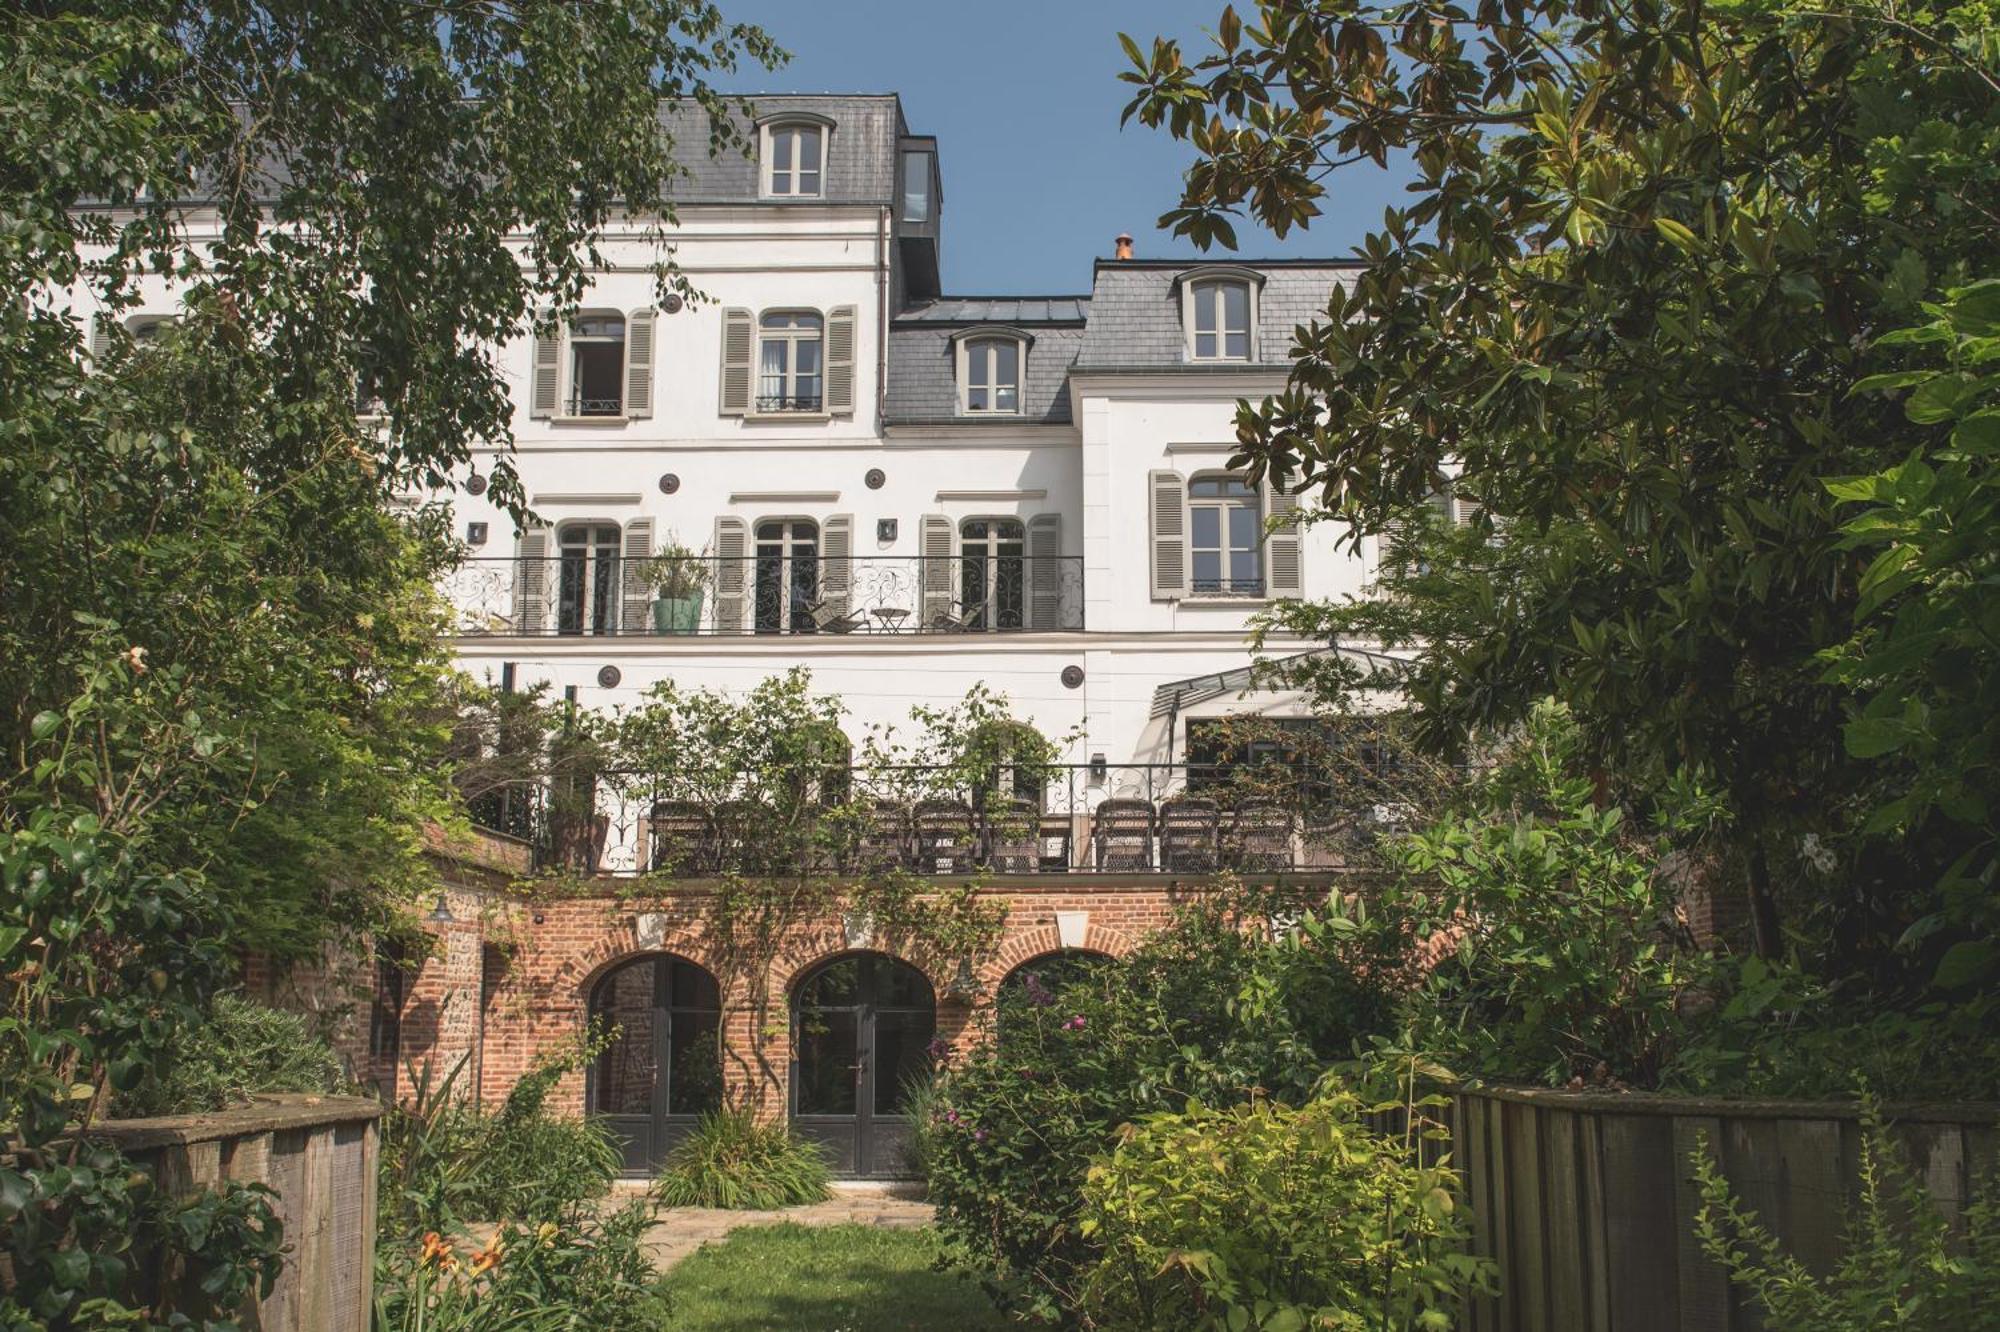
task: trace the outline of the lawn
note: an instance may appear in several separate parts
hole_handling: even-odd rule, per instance
[[[859,1225],[809,1227],[785,1223],[742,1229],[684,1259],[663,1282],[672,1300],[674,1332],[874,1332],[878,1329],[947,1329],[968,1332],[1009,1327],[972,1282],[932,1269],[937,1243],[928,1230],[891,1230]]]

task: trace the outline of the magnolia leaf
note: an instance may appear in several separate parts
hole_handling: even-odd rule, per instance
[[[1932,979],[1933,984],[1942,989],[1957,989],[1964,988],[1982,980],[1992,973],[2000,959],[2000,953],[1991,941],[1962,941],[1947,951],[1941,960]]]

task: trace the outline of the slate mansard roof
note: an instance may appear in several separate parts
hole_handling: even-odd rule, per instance
[[[1333,288],[1349,278],[1358,265],[1333,261],[1256,261],[1222,258],[1214,260],[1101,260],[1097,263],[1088,329],[1076,365],[1077,369],[1154,371],[1172,369],[1206,371],[1211,366],[1189,364],[1177,279],[1195,270],[1209,268],[1250,272],[1261,278],[1256,305],[1257,323],[1253,363],[1287,365],[1295,327],[1323,317]],[[1242,363],[1223,363],[1223,368],[1240,368]]]
[[[734,111],[731,118],[749,143],[756,144],[755,124],[794,115],[831,122],[824,174],[824,194],[804,202],[886,204],[895,202],[898,140],[910,135],[897,94],[796,95],[765,94],[748,96],[755,119]],[[709,113],[697,103],[685,100],[663,103],[658,120],[676,144],[676,157],[689,173],[673,182],[667,194],[676,203],[738,202],[789,203],[762,196],[758,161],[733,146],[711,156],[707,151],[711,130]]]
[[[1068,424],[1071,418],[1067,373],[1083,341],[1089,301],[1085,296],[1053,297],[950,297],[903,310],[890,324],[885,419],[892,424],[933,424],[956,422],[1001,426],[1027,424]],[[1011,329],[1029,338],[1020,414],[960,415],[954,335],[977,329]]]

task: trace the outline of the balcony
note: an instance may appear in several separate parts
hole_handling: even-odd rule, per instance
[[[733,559],[703,557],[681,560],[671,576],[662,573],[662,560],[624,558],[599,548],[533,558],[468,558],[442,581],[460,636],[511,635],[534,637],[661,637],[808,634],[887,636],[1081,631],[1084,627],[1084,571],[1081,557],[982,556],[834,558],[788,551]]]
[[[1408,820],[1417,788],[1440,775],[1390,767],[1307,768],[1268,762],[1054,766],[993,770],[968,783],[963,768],[831,767],[801,774],[780,792],[739,799],[697,799],[672,779],[624,772],[558,782],[559,795],[536,783],[489,792],[473,805],[474,821],[533,844],[539,867],[593,874],[699,880],[726,876],[865,875],[900,872],[922,877],[1125,876],[1338,871],[1351,865],[1359,851]]]

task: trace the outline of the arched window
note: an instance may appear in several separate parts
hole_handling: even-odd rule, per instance
[[[720,995],[715,977],[695,963],[670,955],[650,955],[619,965],[592,988],[589,1007],[593,1022],[616,1034],[590,1067],[587,1110],[608,1119],[611,1127],[626,1139],[626,1168],[641,1172],[656,1166],[668,1150],[703,1115],[721,1106]]]
[[[778,198],[817,198],[823,196],[827,126],[810,120],[768,124],[762,130],[762,160],[764,164],[764,194]]]
[[[1065,986],[1087,979],[1098,969],[1113,960],[1109,955],[1093,950],[1077,948],[1065,948],[1027,960],[1016,966],[1003,978],[998,992],[1004,1008],[1010,995],[1020,1002],[1039,1006],[1053,1001],[1057,992]]]
[[[1254,326],[1255,286],[1245,277],[1215,277],[1190,281],[1184,291],[1183,310],[1190,358],[1197,361],[1249,361],[1252,356],[1252,330]]]
[[[626,372],[626,319],[616,312],[591,312],[579,316],[569,332],[569,386],[565,413],[571,417],[619,416],[624,410],[624,383]]]
[[[961,371],[960,376],[962,410],[968,414],[1018,414],[1021,409],[1021,384],[1025,361],[1025,348],[1022,338],[1006,335],[983,335],[963,340],[960,344]]]
[[[828,1148],[837,1174],[882,1177],[908,1174],[908,1099],[914,1086],[930,1074],[930,1045],[936,1033],[936,994],[923,974],[908,964],[881,953],[848,954],[821,965],[800,984],[794,1002],[792,1089],[793,1127],[799,1134]]]
[[[823,407],[823,345],[824,319],[817,311],[772,311],[764,313],[759,320],[759,375],[757,407],[758,413],[817,412]]]

